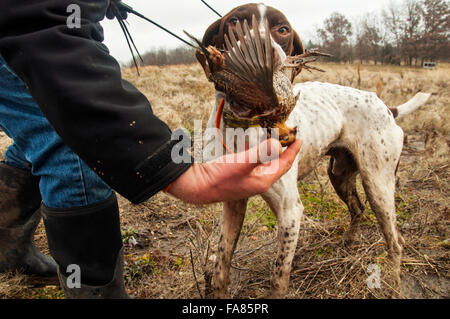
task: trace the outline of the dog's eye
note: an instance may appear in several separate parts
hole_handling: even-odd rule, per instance
[[[229,21],[234,25],[236,25],[238,21],[238,19],[237,18],[233,18]]]
[[[285,34],[289,33],[289,28],[285,27],[282,27],[278,29],[278,33],[282,35],[287,35]]]

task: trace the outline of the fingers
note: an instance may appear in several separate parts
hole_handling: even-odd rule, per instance
[[[112,20],[116,18],[116,12],[118,12],[114,10],[112,6],[115,6],[119,12],[121,16],[122,19],[125,20],[128,18],[128,12],[123,8],[123,4],[122,1],[118,0],[110,0],[110,3],[108,8],[106,14],[107,19]]]
[[[214,160],[213,163],[238,164],[231,169],[235,174],[243,176],[248,175],[269,177],[270,180],[274,179],[274,181],[285,174],[291,167],[302,145],[302,141],[298,140],[295,142],[284,151],[279,141],[275,139],[269,139],[254,147],[244,152],[234,154],[230,154],[218,159]]]
[[[297,140],[283,152],[278,159],[270,162],[265,163],[254,169],[254,176],[258,176],[266,180],[264,181],[270,184],[274,182],[289,171],[297,156],[301,148],[302,144],[302,140]]]
[[[275,139],[269,139],[254,147],[242,153],[234,154],[234,163],[238,163],[243,164],[242,168],[245,174],[252,172],[256,167],[266,164],[279,159],[282,152],[282,147],[279,141]]]
[[[268,162],[273,160],[278,159],[282,151],[281,145],[279,141],[274,139],[264,141],[260,144],[249,149],[247,144],[244,151],[237,153],[229,154],[211,161],[217,163],[238,164],[248,164],[248,169],[252,169],[260,164]]]

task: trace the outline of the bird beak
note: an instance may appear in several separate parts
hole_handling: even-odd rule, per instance
[[[298,129],[296,126],[295,128],[293,128],[290,132],[290,134],[295,135],[297,135]]]

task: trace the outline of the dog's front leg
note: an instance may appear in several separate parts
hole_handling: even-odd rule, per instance
[[[301,220],[303,215],[304,209],[299,197],[297,186],[297,177],[296,163],[295,168],[280,180],[266,193],[262,195],[276,216],[278,221],[278,250],[277,257],[271,280],[271,293],[270,298],[284,298],[288,292],[291,268],[297,245]]]
[[[289,286],[291,268],[297,245],[301,220],[304,208],[302,204],[300,203],[284,211],[278,215],[278,249],[277,258],[271,280],[271,293],[270,298],[278,299],[286,296]]]
[[[218,248],[217,259],[211,285],[212,291],[212,298],[228,298],[229,296],[228,290],[230,270],[232,257],[238,241],[245,215],[248,199],[238,201],[226,202],[223,205],[221,234]]]

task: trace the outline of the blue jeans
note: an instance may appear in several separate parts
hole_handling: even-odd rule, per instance
[[[100,202],[111,196],[112,190],[63,142],[47,120],[23,83],[6,64],[0,55],[0,127],[14,142],[5,152],[6,164],[23,169],[31,169],[32,174],[40,177],[40,190],[43,202],[48,207],[58,209],[82,207]],[[53,94],[49,90],[48,94]]]

